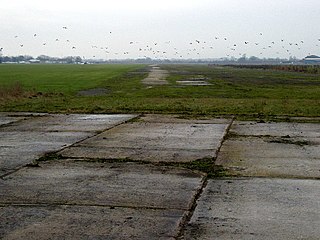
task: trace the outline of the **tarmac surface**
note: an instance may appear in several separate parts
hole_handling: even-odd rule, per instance
[[[109,115],[10,113],[0,113],[0,239],[319,239],[320,233],[320,184],[320,124],[291,122],[281,123],[263,123],[234,121],[230,119],[208,119],[202,120],[184,119],[178,116],[158,115]],[[209,179],[205,173],[185,168],[181,164],[199,162],[208,160],[226,170],[225,177]]]

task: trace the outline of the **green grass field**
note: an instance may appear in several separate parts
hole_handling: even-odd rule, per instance
[[[77,113],[175,113],[193,116],[205,116],[234,115],[240,118],[270,118],[278,116],[297,116],[314,117],[320,115],[320,74],[315,74],[269,70],[225,67],[211,67],[204,65],[163,65],[162,68],[168,70],[170,74],[167,79],[170,84],[148,88],[142,84],[141,80],[147,76],[147,66],[141,65],[9,65],[1,64],[0,69],[0,111],[19,111]],[[212,85],[206,86],[181,86],[177,80],[189,80],[200,76]],[[102,88],[106,90],[107,94],[100,96],[79,96],[79,90]]]

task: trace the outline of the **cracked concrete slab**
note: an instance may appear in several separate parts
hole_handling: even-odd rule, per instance
[[[320,178],[320,141],[316,144],[313,145],[301,146],[293,144],[279,143],[270,142],[270,139],[252,138],[241,138],[237,139],[232,139],[225,142],[219,154],[216,164],[228,169],[230,174],[245,176],[277,177],[296,178]]]
[[[53,161],[40,163],[40,167],[26,167],[0,180],[0,232],[0,238],[5,239],[59,239],[63,238],[82,239],[172,239],[177,236],[182,222],[185,218],[196,196],[202,187],[205,175],[184,169],[169,167],[160,167],[130,163],[108,163],[65,160],[63,161]]]
[[[317,181],[313,180],[264,179],[228,179],[224,180],[210,180],[207,185],[201,197],[197,202],[197,207],[184,232],[184,239],[262,239],[319,239],[320,231],[320,207],[319,203],[320,193],[320,186]]]
[[[41,164],[40,167],[26,167],[4,178],[0,183],[0,204],[38,204],[81,205],[122,206],[128,207],[151,208],[173,209],[188,210],[192,202],[194,196],[202,186],[203,179],[203,175],[188,170],[166,167],[157,167],[149,165],[138,165],[131,163],[103,163],[77,162],[62,160],[64,161],[53,161]]]
[[[22,240],[45,239],[173,239],[177,234],[181,217],[185,213],[181,210],[167,210],[145,209],[99,207],[91,206],[43,206],[25,205],[23,206],[6,206],[0,207],[0,236],[1,239],[11,240],[24,239]]]
[[[216,162],[217,165],[221,165],[229,170],[230,174],[242,176],[284,177],[289,178],[320,178],[320,124],[290,123],[272,123],[262,124],[243,122],[237,122],[230,130],[230,137],[224,142]]]
[[[187,162],[205,158],[215,158],[217,150],[220,146],[231,120],[194,120],[196,121],[170,118],[165,121],[161,118],[159,119],[154,115],[143,118],[135,122],[126,123],[73,146],[60,152],[65,157],[88,158],[117,159],[127,159],[139,161],[160,162]]]
[[[0,175],[2,175],[31,162],[36,159],[40,158],[42,156],[46,153],[59,150],[92,135],[87,132],[21,132],[11,131],[5,132],[0,132]]]
[[[104,130],[122,123],[137,116],[135,115],[83,115],[79,114],[65,115],[34,114],[30,115],[20,113],[16,114],[4,114],[0,115],[0,119],[3,119],[2,123],[10,119],[10,124],[0,126],[0,176],[8,173],[18,168],[27,164],[49,152],[60,150],[77,142],[92,136]]]
[[[236,122],[232,125],[226,141],[221,144],[232,121],[227,119],[213,119],[197,120],[165,115],[147,115],[128,121],[137,115],[84,115],[80,114],[62,115],[43,114],[35,115],[24,113],[14,114],[0,113],[0,174],[4,174],[0,180],[0,239],[177,239],[181,227],[187,224],[181,238],[190,239],[319,239],[320,209],[318,202],[320,190],[317,180],[320,176],[319,152],[320,138],[319,124],[301,123],[270,123]],[[185,169],[141,163],[140,161],[159,162],[185,162],[207,157],[214,158],[219,148],[220,150],[216,163],[228,168],[234,175],[249,176],[250,178],[217,179],[206,182],[205,175]],[[66,158],[26,165],[49,151],[60,151]],[[186,219],[200,193],[206,185],[188,225]],[[138,162],[120,162],[128,158]],[[251,178],[250,176],[263,176],[271,178]],[[291,180],[287,178],[302,178],[305,180]],[[18,170],[7,175],[13,169]]]

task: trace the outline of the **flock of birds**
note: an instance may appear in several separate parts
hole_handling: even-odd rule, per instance
[[[284,56],[293,56],[296,51],[302,49],[305,43],[304,40],[294,42],[283,39],[267,42],[263,41],[263,33],[258,33],[261,42],[257,41],[251,42],[252,41],[234,42],[230,39],[226,37],[213,36],[209,41],[204,41],[197,39],[186,42],[183,48],[175,46],[172,41],[160,42],[143,43],[136,41],[129,41],[126,46],[122,46],[128,50],[116,51],[112,51],[111,46],[88,45],[91,49],[90,53],[96,53],[91,56],[83,57],[84,58],[96,58],[96,56],[107,58],[116,58],[117,55],[124,58],[128,58],[134,56],[139,56],[139,58],[146,58],[148,57],[157,59],[176,58],[201,58],[204,53],[210,53],[220,47],[218,43],[225,42],[224,46],[226,46],[224,58],[242,56],[246,54],[246,49],[254,47],[255,52],[259,54],[262,58],[268,50],[276,49],[275,54]],[[72,40],[56,38],[48,42],[41,42],[42,46],[44,47],[52,43],[53,41],[57,43],[63,42],[67,44],[66,47],[72,50],[72,55],[80,55],[82,45],[78,47]],[[320,38],[314,44],[317,50],[320,44]],[[20,41],[18,47],[23,48],[27,45],[21,42]],[[61,28],[65,31],[70,30],[66,25]],[[303,49],[305,55],[311,55],[311,53]],[[4,51],[5,47],[0,47],[0,54]],[[32,38],[38,38],[38,34],[34,33]],[[108,37],[112,35],[112,31],[108,31],[109,36]],[[14,38],[19,39],[19,35],[15,35]]]

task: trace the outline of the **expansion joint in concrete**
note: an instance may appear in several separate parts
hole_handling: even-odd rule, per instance
[[[0,207],[10,206],[15,207],[88,207],[107,208],[114,209],[119,208],[128,209],[141,210],[145,209],[148,210],[157,210],[161,211],[166,210],[178,210],[183,211],[186,209],[180,208],[168,208],[162,207],[142,206],[138,206],[122,205],[102,204],[89,204],[69,203],[58,203],[60,202],[52,203],[47,203],[43,202],[35,203],[18,203],[0,202]]]
[[[204,178],[201,186],[198,190],[193,199],[192,204],[190,208],[186,214],[181,222],[177,237],[175,238],[178,239],[183,239],[184,230],[191,219],[197,206],[197,202],[198,200],[201,196],[208,182],[208,180],[207,176],[205,177]],[[230,130],[232,126],[235,119],[234,117],[233,117],[228,125],[225,130],[224,134],[216,151],[216,155],[215,153],[216,158],[217,158],[221,148],[223,144],[226,140]]]
[[[178,240],[182,239],[184,232],[184,230],[191,219],[197,206],[197,202],[198,200],[201,196],[208,182],[208,179],[206,175],[203,179],[201,186],[198,189],[192,200],[192,202],[188,211],[187,210],[181,222],[180,223],[177,236],[174,238]]]
[[[231,117],[233,118],[231,119],[229,124],[227,126],[224,132],[223,136],[217,149],[215,155],[215,159],[217,159],[221,149],[224,143],[227,139],[231,128],[235,120],[235,117]]]

